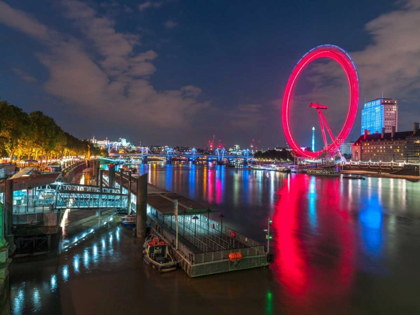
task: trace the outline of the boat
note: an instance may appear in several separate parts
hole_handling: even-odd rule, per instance
[[[276,171],[282,172],[285,173],[290,173],[291,171],[291,169],[289,167],[279,166],[277,168],[276,166]]]
[[[134,214],[130,214],[132,215],[128,215],[121,217],[121,222],[124,226],[129,227],[135,227],[136,225],[136,215]]]
[[[315,169],[306,170],[308,175],[319,176],[338,177],[340,177],[340,173],[333,170]]]
[[[275,168],[271,166],[255,165],[251,165],[250,164],[249,169],[254,170],[260,170],[273,171],[277,170]]]
[[[348,175],[343,175],[342,178],[347,179],[356,179],[365,180],[365,177],[361,176],[363,175],[351,174],[346,174]]]
[[[137,169],[133,167],[130,167],[126,165],[124,165],[120,168],[125,172],[137,173]]]
[[[167,242],[162,239],[158,237],[153,236],[147,239],[143,247],[144,248],[143,253],[143,258],[146,263],[153,268],[157,269],[160,272],[167,272],[176,270],[177,266],[177,262],[174,259],[169,252],[169,246]]]

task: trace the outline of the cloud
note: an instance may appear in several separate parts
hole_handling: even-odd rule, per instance
[[[231,119],[230,124],[233,128],[242,129],[256,129],[265,118],[262,111],[264,107],[260,104],[238,104],[233,110],[228,113]]]
[[[139,11],[143,11],[150,8],[160,8],[163,4],[163,2],[159,2],[147,1],[139,5]]]
[[[365,25],[365,29],[371,37],[371,43],[361,50],[349,52],[357,67],[360,86],[360,100],[359,109],[363,108],[364,100],[368,101],[382,96],[395,98],[399,100],[399,112],[411,112],[411,119],[413,113],[418,111],[418,102],[420,95],[420,0],[409,0],[409,1],[399,2],[400,6],[397,10],[380,15]],[[291,112],[291,120],[300,139],[307,139],[308,130],[312,126],[302,126],[301,121],[310,122],[320,126],[316,121],[317,117],[309,109],[301,110],[310,102],[319,102],[334,107],[334,111],[326,110],[325,117],[336,135],[342,126],[347,112],[349,99],[347,81],[342,69],[333,61],[312,63],[309,69],[300,79],[310,86],[310,90],[302,91],[296,90],[293,102],[294,107]],[[352,133],[354,138],[360,131],[360,110],[359,116],[356,120]],[[406,120],[410,115],[400,115],[400,131],[403,125],[408,125],[412,122]],[[272,101],[276,108],[280,108],[281,100]]]
[[[18,75],[21,79],[27,82],[34,83],[38,82],[37,81],[37,79],[33,77],[24,71],[18,68],[12,68],[13,72]]]
[[[37,22],[34,18],[27,14],[21,11],[16,10],[12,8],[7,4],[1,1],[0,2],[0,19],[2,23],[12,28],[14,28],[36,38],[46,40],[50,35],[47,27]]]
[[[171,20],[169,20],[165,23],[165,27],[168,28],[173,28],[179,25],[178,24],[178,23],[175,22]]]
[[[398,98],[405,101],[410,102],[417,101],[420,95],[420,1],[408,1],[404,7],[398,10],[382,15],[368,23],[365,28],[368,33],[372,36],[373,43],[367,46],[364,50],[351,53],[355,61],[358,68],[364,94],[369,98],[379,97],[384,90],[385,96]]]
[[[209,102],[198,102],[201,89],[190,85],[174,90],[157,91],[150,83],[149,78],[156,70],[152,62],[158,55],[153,51],[137,52],[140,40],[136,35],[116,31],[114,21],[100,15],[89,6],[78,0],[61,1],[66,11],[66,15],[82,33],[85,38],[79,39],[53,31],[24,12],[12,8],[0,1],[0,22],[22,32],[44,44],[49,52],[36,54],[40,61],[49,71],[49,77],[43,86],[48,93],[61,99],[85,114],[113,122],[123,122],[128,125],[152,126],[170,129],[177,128],[188,128],[197,113],[201,110],[209,107]]]

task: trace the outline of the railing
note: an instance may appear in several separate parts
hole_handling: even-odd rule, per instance
[[[63,180],[67,178],[69,173],[70,175],[75,169],[84,165],[86,165],[86,161],[81,161],[73,164],[62,170],[60,175],[57,180]]]

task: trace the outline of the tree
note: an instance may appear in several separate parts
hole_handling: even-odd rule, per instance
[[[8,104],[6,101],[0,101],[0,122],[2,126],[0,133],[0,142],[2,142],[4,148],[3,150],[8,154],[10,158],[10,162],[12,161],[19,144],[19,141],[22,141],[27,128],[29,125],[29,119],[28,115],[19,108],[13,105]]]

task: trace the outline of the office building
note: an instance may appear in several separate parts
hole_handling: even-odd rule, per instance
[[[364,104],[362,111],[361,134],[363,135],[365,130],[369,130],[370,134],[379,133],[385,128],[385,133],[389,133],[392,131],[392,127],[395,127],[395,131],[398,132],[398,107],[397,100],[392,99],[388,98],[381,98],[370,101]]]

